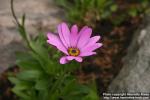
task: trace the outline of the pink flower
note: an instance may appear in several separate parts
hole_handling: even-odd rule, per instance
[[[82,62],[82,57],[86,56],[90,56],[95,54],[97,53],[93,51],[102,46],[102,43],[96,43],[99,41],[100,37],[101,36],[97,36],[91,37],[92,31],[92,29],[86,26],[84,26],[79,32],[77,25],[73,25],[70,31],[66,23],[62,23],[58,25],[57,30],[58,30],[58,34],[54,34],[49,32],[47,35],[48,39],[47,42],[52,45],[55,46],[66,55],[60,58],[60,63],[63,64],[64,64],[70,61],[71,60],[75,60],[79,62]]]

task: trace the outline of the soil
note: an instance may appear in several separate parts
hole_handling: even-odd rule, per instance
[[[8,79],[8,74],[11,72],[15,74],[18,72],[18,67],[14,67],[10,68],[4,72],[0,75],[0,100],[17,100],[17,97],[13,94],[11,90],[13,86]]]

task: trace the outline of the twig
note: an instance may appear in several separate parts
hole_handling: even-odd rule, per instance
[[[11,0],[11,4],[10,2],[11,6],[11,12],[13,16],[13,17],[15,20],[18,26],[20,26],[20,24],[16,16],[14,9],[14,3],[13,5],[14,1],[15,0]]]

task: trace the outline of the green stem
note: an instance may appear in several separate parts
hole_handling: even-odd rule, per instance
[[[15,22],[16,22],[18,26],[19,32],[21,35],[23,39],[25,39],[26,42],[29,48],[34,52],[37,52],[32,48],[30,39],[26,32],[26,30],[24,26],[25,15],[23,15],[23,20],[22,18],[23,22],[24,23],[21,23],[19,22],[15,13],[14,6],[14,0],[11,0],[11,9],[12,15],[15,20]]]
[[[54,92],[55,94],[55,92],[59,87],[60,89],[60,87],[66,76],[66,74],[65,72],[62,76],[61,74],[59,78],[50,90],[49,93],[51,99],[51,96]]]
[[[15,13],[14,6],[14,0],[11,0],[10,4],[11,2],[11,10],[13,18],[14,18],[16,23],[18,27],[19,32],[22,37],[25,41],[29,49],[33,50],[31,51],[33,52],[40,57],[41,57],[32,46],[32,41],[29,36],[28,36],[24,25],[25,23],[24,24],[25,20],[25,15],[23,15],[22,19],[22,23],[19,22]]]
[[[24,27],[24,21],[23,22],[22,24],[18,21],[16,14],[15,14],[15,10],[14,10],[14,0],[11,0],[11,3],[10,4],[11,4],[11,12],[12,12],[12,15],[15,20],[15,21],[17,25],[19,30],[19,33],[20,33],[23,39],[25,39],[26,42],[27,42],[27,44],[30,47],[30,42],[29,42],[29,39],[26,32],[25,27]],[[23,19],[23,20],[25,20]],[[22,25],[23,24],[23,25]]]
[[[20,24],[17,18],[15,13],[13,4],[14,0],[11,0],[11,11],[14,18],[18,26],[20,25]]]

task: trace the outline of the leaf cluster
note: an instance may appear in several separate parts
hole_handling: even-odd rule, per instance
[[[119,4],[116,2],[120,0],[56,0],[56,3],[65,9],[66,13],[66,17],[71,23],[78,22],[79,25],[82,25],[87,24],[94,27],[96,22],[99,21],[106,19],[104,20],[110,20],[114,25],[118,25],[124,21],[129,17],[133,17],[137,16],[141,13],[146,14],[144,13],[149,13],[150,9],[149,7],[150,5],[150,1],[148,0],[138,0],[132,3],[131,1],[131,3],[128,1],[121,1],[129,4],[125,5]],[[135,0],[130,0],[133,1]],[[115,15],[115,19],[114,17]]]

